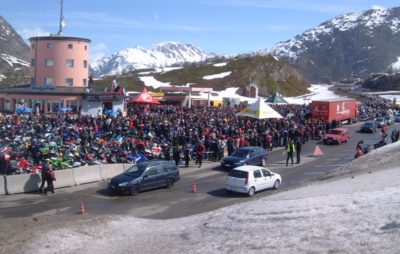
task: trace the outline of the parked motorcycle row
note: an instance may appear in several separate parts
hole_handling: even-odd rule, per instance
[[[16,125],[12,124],[3,124],[0,128],[0,173],[9,175],[16,174],[38,173],[41,169],[41,166],[44,161],[49,161],[55,171],[70,168],[107,163],[131,163],[154,159],[171,159],[172,150],[169,143],[160,141],[150,137],[139,139],[133,137],[127,128],[122,128],[117,133],[111,132],[103,133],[99,131],[92,133],[93,138],[82,136],[82,129],[76,125],[69,125],[61,126],[58,121],[42,123],[39,129],[23,119]]]
[[[373,145],[364,143],[364,140],[361,140],[357,143],[355,155],[355,158],[357,158],[368,153],[373,149],[377,149],[384,146],[388,144],[388,135],[387,133],[383,133],[382,135],[381,133],[381,139]],[[393,130],[391,135],[391,139],[392,143],[396,142],[399,140],[397,132],[398,133],[400,131],[396,130]]]

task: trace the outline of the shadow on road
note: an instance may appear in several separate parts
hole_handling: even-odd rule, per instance
[[[207,192],[207,194],[217,197],[234,198],[243,198],[244,195],[239,193],[234,193],[229,191],[224,188],[219,188],[221,189],[218,189]]]

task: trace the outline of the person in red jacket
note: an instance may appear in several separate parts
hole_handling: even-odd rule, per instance
[[[197,163],[199,164],[199,168],[201,167],[202,163],[202,159],[205,152],[205,147],[203,143],[202,142],[198,142],[200,143],[197,145],[196,152],[197,158],[196,165]]]

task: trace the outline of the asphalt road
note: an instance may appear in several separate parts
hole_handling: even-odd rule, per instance
[[[277,173],[281,174],[283,182],[279,190],[275,191],[271,190],[262,191],[250,198],[239,194],[231,194],[224,189],[227,173],[219,170],[219,163],[205,161],[201,169],[192,164],[189,168],[181,168],[181,180],[175,184],[172,189],[160,189],[144,192],[134,197],[128,195],[118,196],[111,195],[107,189],[107,182],[101,182],[66,188],[56,190],[56,194],[50,194],[46,196],[35,194],[19,194],[0,197],[0,218],[14,218],[45,215],[69,215],[79,213],[81,201],[84,203],[86,213],[93,215],[131,215],[136,217],[161,219],[182,217],[214,210],[223,207],[264,197],[278,191],[283,191],[290,188],[294,188],[332,170],[354,159],[356,143],[362,139],[368,144],[372,145],[380,140],[379,132],[374,134],[362,134],[357,132],[361,123],[357,123],[347,127],[352,131],[352,137],[349,142],[338,145],[325,145],[317,141],[310,141],[303,145],[301,163],[290,166],[285,166],[285,159],[282,148],[274,149],[269,155],[267,167]],[[317,157],[311,156],[318,145],[324,155]],[[389,126],[389,133],[394,128],[399,129],[399,125]],[[195,183],[197,192],[191,192]]]

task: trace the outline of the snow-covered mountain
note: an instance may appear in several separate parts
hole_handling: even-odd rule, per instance
[[[147,49],[140,46],[132,48],[128,48],[115,53],[110,56],[101,59],[91,65],[91,72],[94,76],[117,75],[125,73],[133,70],[176,65],[193,62],[201,62],[216,55],[207,53],[201,49],[191,44],[175,42],[163,42],[150,47],[152,48]]]
[[[327,81],[331,80],[335,81],[354,76],[362,77],[375,72],[382,72],[387,71],[390,66],[397,61],[397,57],[400,56],[400,7],[388,9],[374,9],[359,13],[352,13],[334,18],[289,40],[276,44],[271,48],[260,51],[261,54],[272,54],[280,58],[286,59],[305,74],[309,80],[314,82]]]
[[[0,16],[0,83],[0,87],[11,86],[24,85],[28,83],[28,78],[27,78],[29,63],[29,47],[22,38],[4,18]]]

